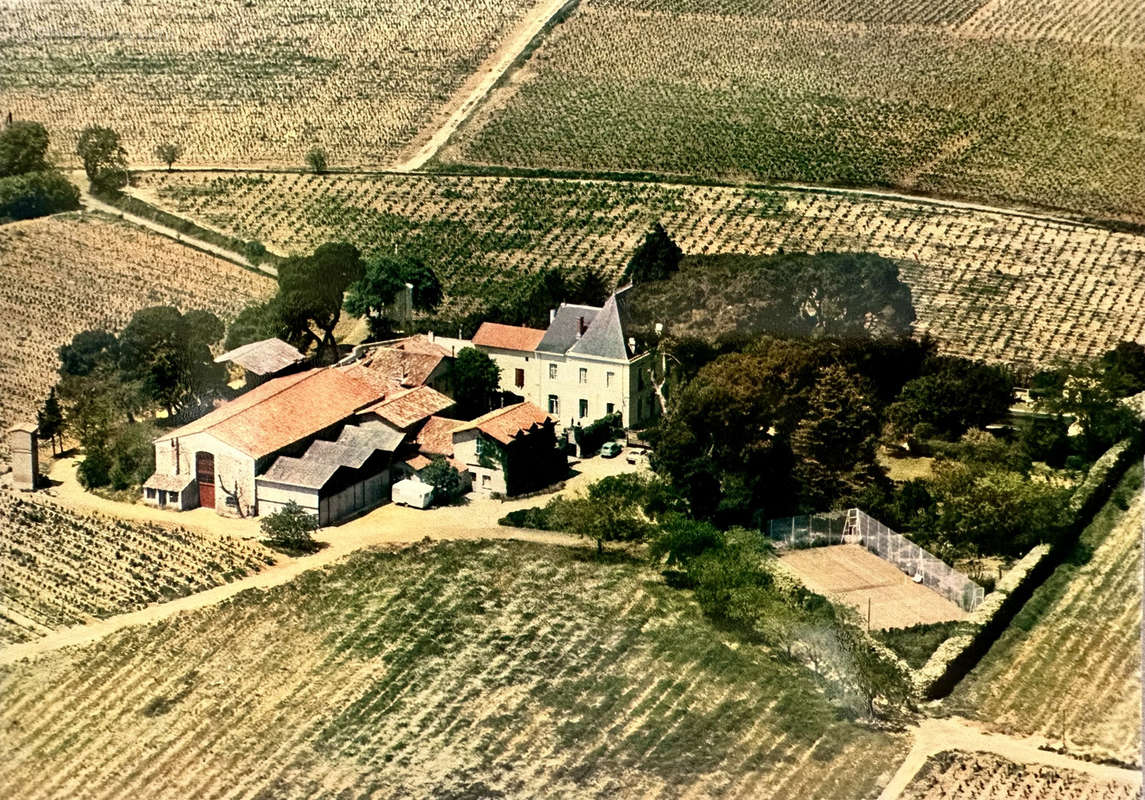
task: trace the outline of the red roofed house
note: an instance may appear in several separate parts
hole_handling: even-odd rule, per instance
[[[453,432],[457,427],[467,425],[464,421],[434,415],[426,421],[414,441],[418,452],[402,461],[402,470],[411,476],[417,477],[424,468],[430,465],[435,457],[444,457],[452,467],[462,475],[464,488],[467,492],[471,487],[473,477],[466,465],[454,457]]]
[[[539,398],[539,371],[536,367],[537,359],[535,353],[537,347],[545,335],[546,330],[486,322],[479,327],[472,340],[472,345],[487,354],[501,370],[499,389],[530,399]]]
[[[473,487],[476,491],[514,495],[542,488],[564,478],[567,471],[567,457],[557,445],[554,420],[532,403],[525,402],[492,411],[470,422],[460,424],[452,433],[454,459],[463,464],[474,477]]]

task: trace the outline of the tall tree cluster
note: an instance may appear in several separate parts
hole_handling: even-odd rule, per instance
[[[79,191],[50,162],[48,155],[49,139],[46,129],[40,123],[28,121],[14,121],[0,129],[0,221],[28,219],[79,208]]]

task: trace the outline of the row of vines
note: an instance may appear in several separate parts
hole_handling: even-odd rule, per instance
[[[210,310],[224,318],[232,316],[247,302],[263,297],[273,289],[272,281],[217,258],[109,218],[93,215],[69,215],[8,225],[0,228],[0,340],[0,362],[0,431],[21,419],[32,419],[58,375],[57,349],[79,331],[96,328],[118,331],[138,308],[163,304]]]
[[[81,514],[40,499],[27,499],[8,492],[0,492],[0,644],[27,641],[50,631],[201,591],[257,571],[273,561],[268,551],[257,545],[236,539],[211,537],[189,531],[129,522],[99,515]]]
[[[946,352],[993,361],[1043,363],[1100,354],[1122,339],[1145,340],[1145,237],[1014,215],[826,193],[632,183],[469,177],[148,175],[141,189],[145,196],[170,210],[209,222],[243,238],[256,238],[283,252],[308,250],[321,241],[345,237],[368,250],[410,249],[426,258],[445,283],[454,311],[499,303],[519,276],[552,266],[574,271],[591,267],[617,279],[648,227],[660,220],[687,254],[868,251],[898,260],[913,291],[919,331],[931,334]]]

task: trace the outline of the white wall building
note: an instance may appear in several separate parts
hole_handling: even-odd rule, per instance
[[[650,381],[652,353],[640,352],[627,330],[626,289],[622,289],[608,299],[603,307],[564,304],[552,312],[549,328],[544,330],[484,323],[473,338],[473,345],[488,354],[501,369],[501,389],[519,395],[538,406],[565,427],[588,424],[610,413],[619,412],[624,427],[642,428],[656,419],[658,407]]]

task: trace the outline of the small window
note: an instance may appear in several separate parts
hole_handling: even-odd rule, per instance
[[[580,418],[584,418],[588,416],[588,399],[580,399],[579,404],[579,414]]]
[[[588,381],[588,372],[587,368],[579,368],[579,384],[586,384]]]
[[[557,379],[557,364],[554,363],[549,365],[549,375],[550,379]]]
[[[606,387],[612,387],[614,378],[615,377],[615,373],[609,370],[606,374]]]
[[[555,395],[549,395],[548,400],[548,413],[555,416],[560,414],[559,405],[559,398]]]
[[[525,373],[523,369],[519,368],[515,370],[515,386],[519,388],[524,387],[525,383]]]
[[[491,484],[491,477],[484,473],[481,477],[481,484],[483,488],[489,488]]]
[[[611,415],[614,411],[615,407],[613,403],[606,403],[606,414]]]
[[[156,498],[156,490],[152,488],[148,488],[144,491],[146,491],[146,497],[152,499]]]

